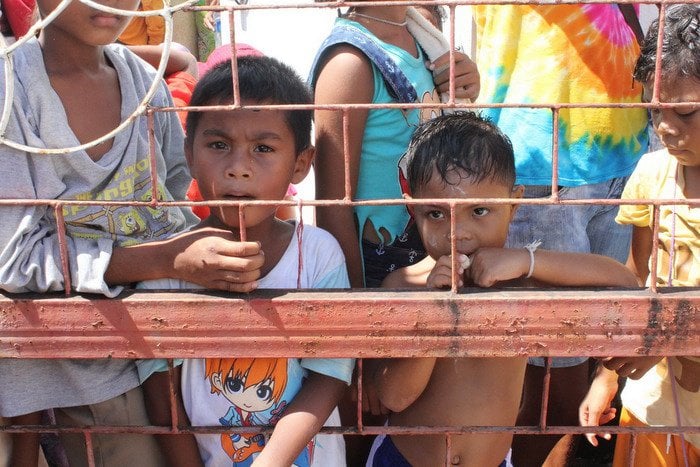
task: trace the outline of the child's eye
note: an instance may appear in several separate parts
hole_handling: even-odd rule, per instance
[[[431,210],[427,212],[427,216],[431,219],[437,219],[435,220],[443,219],[445,216],[443,212],[438,210]]]
[[[223,151],[228,149],[228,145],[225,142],[221,141],[215,141],[208,143],[207,146],[208,147],[215,150]]]
[[[266,145],[264,145],[260,144],[262,145],[257,145],[254,150],[256,152],[267,153],[272,152],[275,150],[274,149]]]
[[[482,217],[488,214],[490,211],[488,208],[484,207],[478,207],[473,210],[475,217]]]
[[[683,118],[687,118],[692,116],[697,110],[697,108],[689,107],[680,107],[676,108],[676,113],[679,117]]]

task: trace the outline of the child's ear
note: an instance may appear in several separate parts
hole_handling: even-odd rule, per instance
[[[515,185],[512,190],[511,195],[512,198],[522,199],[524,195],[524,185]],[[512,204],[511,207],[511,217],[510,215],[511,222],[514,217],[516,212],[520,205],[521,204]]]
[[[414,206],[411,204],[407,204],[406,207],[412,217],[414,217]],[[413,199],[411,195],[407,193],[402,193],[402,195],[403,199],[407,200],[411,200]]]
[[[315,156],[315,146],[309,146],[309,147],[301,151],[297,156],[295,164],[294,171],[291,182],[293,184],[297,184],[304,180],[304,179],[308,174]]]

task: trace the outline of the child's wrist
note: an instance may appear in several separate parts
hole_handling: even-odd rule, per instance
[[[536,240],[524,246],[527,251],[529,255],[529,265],[528,270],[525,276],[527,278],[531,278],[534,272],[535,268],[535,252],[541,244],[541,240]]]

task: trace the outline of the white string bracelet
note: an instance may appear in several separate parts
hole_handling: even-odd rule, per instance
[[[530,258],[530,263],[529,270],[525,278],[530,278],[534,272],[535,260],[534,253],[537,249],[543,242],[540,240],[536,240],[524,246],[525,249],[529,252]]]

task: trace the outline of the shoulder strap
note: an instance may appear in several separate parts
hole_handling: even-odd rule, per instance
[[[309,82],[312,88],[315,86],[318,73],[317,67],[327,51],[333,46],[344,43],[354,46],[367,56],[378,69],[382,75],[392,96],[400,103],[412,103],[417,101],[417,92],[404,73],[396,63],[376,41],[358,28],[346,24],[334,26],[330,34],[321,45],[313,62],[309,76]]]
[[[619,3],[617,4],[626,22],[633,32],[636,38],[637,42],[641,45],[644,39],[644,33],[638,18],[638,16],[634,7],[632,4],[627,4]]]

